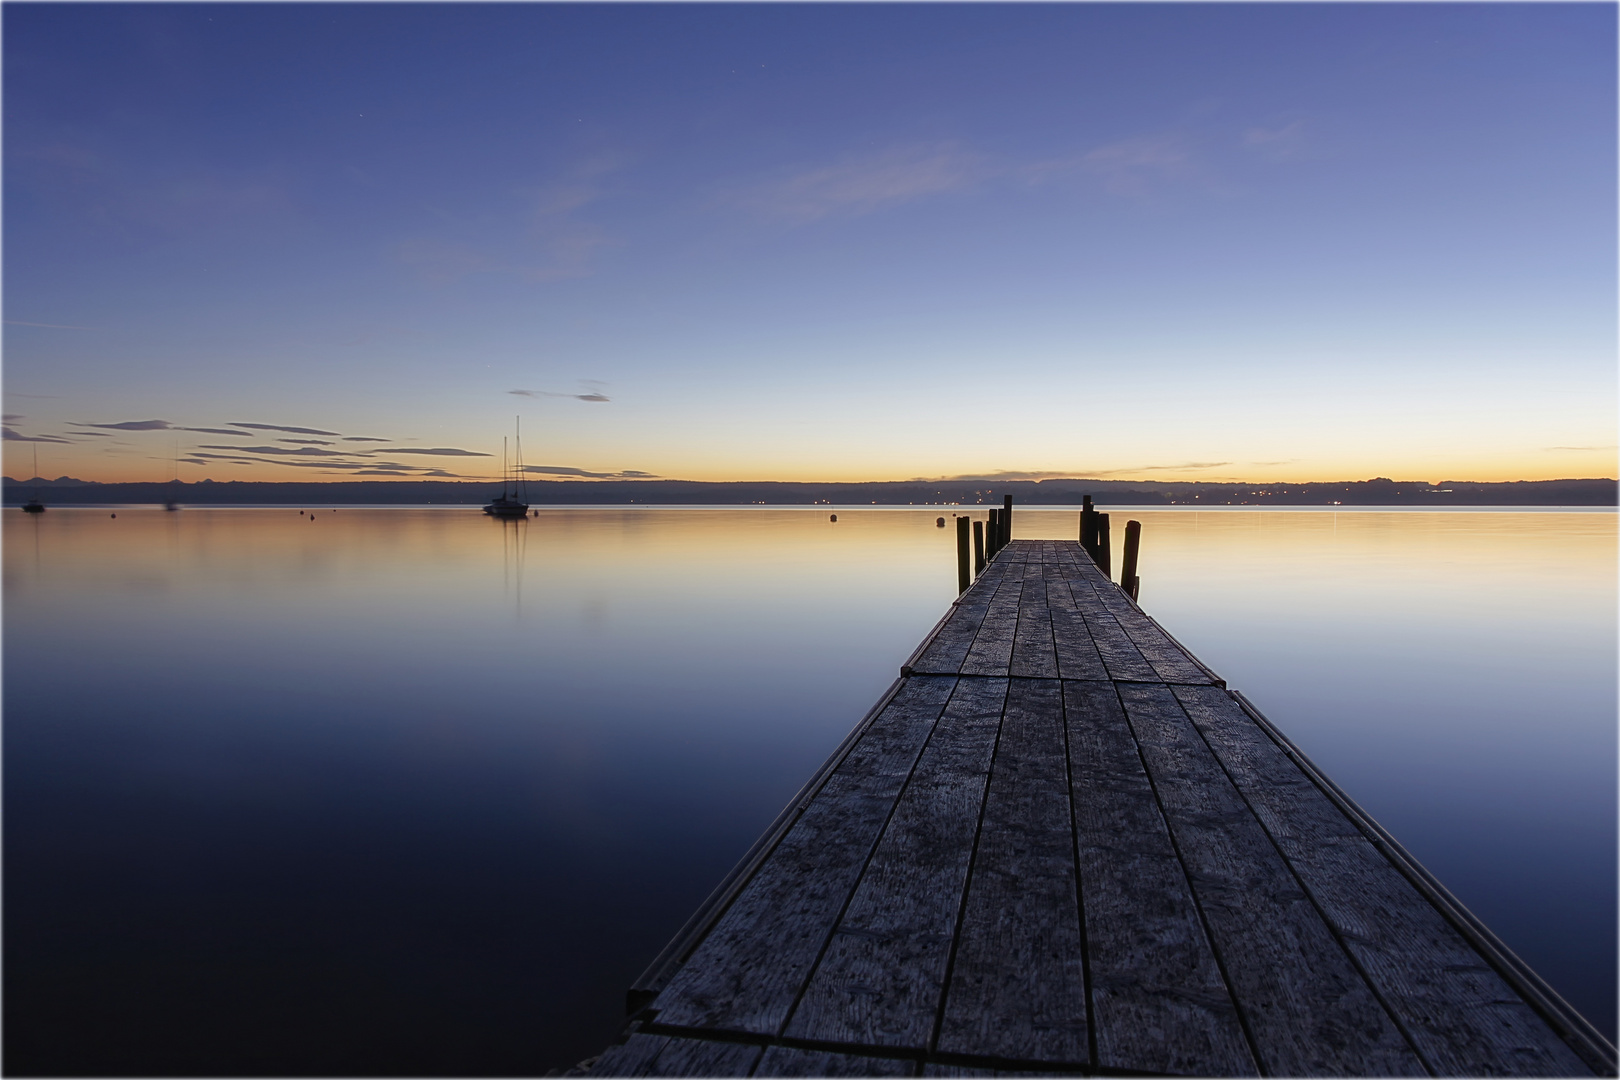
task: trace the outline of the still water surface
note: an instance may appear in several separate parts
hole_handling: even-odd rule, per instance
[[[824,508],[548,509],[525,523],[498,523],[466,508],[221,509],[62,509],[4,516],[5,1066],[10,1073],[539,1074],[595,1053],[621,1026],[623,990],[881,692],[954,595],[954,534],[925,509]],[[1611,512],[1143,511],[1142,606],[1254,702],[1554,986],[1613,1038],[1616,959],[1616,516]],[[1017,513],[1017,537],[1072,537],[1076,513],[1033,509]]]

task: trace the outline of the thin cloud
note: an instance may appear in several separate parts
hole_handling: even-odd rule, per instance
[[[344,437],[342,441],[361,442],[370,442],[379,443],[393,441],[388,439],[372,437]]]
[[[280,438],[275,441],[279,442],[292,444],[309,445],[329,446],[334,444],[330,440],[314,439],[304,439]]]
[[[540,390],[514,389],[506,392],[511,395],[532,398],[568,398],[588,402],[602,403],[612,401],[609,397],[597,391],[581,394],[573,394]]]
[[[491,457],[489,453],[476,452],[455,448],[393,448],[386,452],[393,454],[408,454],[444,456]]]
[[[76,426],[91,427],[105,429],[125,431],[137,431],[170,430],[173,425],[167,420],[144,420],[142,421],[130,421],[114,423],[92,423],[70,422]]]
[[[926,146],[896,147],[877,155],[807,170],[746,190],[732,199],[762,215],[801,224],[834,215],[855,216],[929,196],[966,189],[976,184],[985,174],[983,159],[950,142]]]
[[[983,481],[992,482],[999,481],[1065,479],[1071,479],[1081,475],[1074,472],[1053,471],[999,470],[990,473],[968,474],[938,478],[934,480],[919,478],[920,482],[939,482],[943,481],[960,482]]]
[[[18,441],[38,443],[48,443],[71,444],[73,440],[54,436],[29,436],[21,434],[8,425],[0,426],[0,439],[7,441]]]
[[[1087,152],[1077,161],[1080,171],[1100,177],[1108,191],[1115,194],[1136,196],[1143,194],[1152,182],[1165,176],[1184,172],[1189,168],[1192,154],[1184,139],[1178,135],[1162,134],[1127,139],[1104,145]]]
[[[1296,119],[1277,127],[1252,127],[1244,131],[1241,141],[1243,146],[1274,160],[1280,160],[1296,156],[1304,146],[1305,136],[1305,120]]]
[[[1212,469],[1230,465],[1234,463],[1224,462],[1191,462],[1172,465],[1149,465],[1120,469],[1099,471],[1092,474],[1098,477],[1153,471],[1179,471]]]
[[[184,431],[243,437],[252,437],[249,432],[217,428],[179,426],[165,420],[146,420],[114,423],[94,424],[78,422],[69,422],[75,426],[100,428],[123,431]],[[87,431],[82,434],[93,434]]]
[[[94,330],[99,328],[75,325],[61,324],[50,324],[17,320],[4,320],[4,324],[8,325],[71,330]]]
[[[523,472],[536,474],[595,479],[641,479],[656,478],[656,475],[636,470],[628,470],[617,472],[593,472],[571,467],[532,465],[523,467]]]
[[[1544,452],[1587,452],[1613,450],[1617,447],[1613,444],[1609,445],[1579,446],[1555,446],[1543,448]]]
[[[7,413],[0,416],[0,420],[8,423],[20,421],[26,418],[24,414],[15,414]]]
[[[236,427],[258,430],[280,431],[295,434],[301,434],[340,437],[341,433],[319,429],[315,429],[303,427],[275,425],[230,421],[229,424]]]
[[[324,450],[313,447],[302,447],[295,449],[272,446],[223,446],[203,443],[203,449],[233,450],[239,453],[246,453],[275,456],[316,456],[339,457],[345,455],[337,451]]]

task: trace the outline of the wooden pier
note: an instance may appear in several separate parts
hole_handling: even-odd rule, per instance
[[[994,1075],[1615,1076],[1615,1049],[1513,955],[1258,712],[1148,618],[1075,541],[1016,541],[1002,547],[903,668],[899,679],[632,989],[627,1036],[590,1065],[590,1076],[990,1076]]]

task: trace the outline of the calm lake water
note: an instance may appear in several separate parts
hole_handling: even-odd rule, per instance
[[[215,509],[54,509],[37,517],[4,511],[5,1067],[10,1074],[540,1074],[598,1052],[621,1027],[624,989],[880,694],[955,594],[953,532],[934,525],[950,509],[552,508],[523,523],[498,523],[469,508]],[[1544,977],[1613,1039],[1616,971],[1616,517],[1613,512],[1144,511],[1114,512],[1144,522],[1141,605],[1259,707]],[[1016,537],[1073,537],[1075,511],[1018,510]]]

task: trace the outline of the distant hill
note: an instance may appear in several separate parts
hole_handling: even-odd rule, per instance
[[[66,476],[62,476],[52,480],[39,477],[35,477],[28,480],[19,481],[8,478],[2,478],[5,486],[48,487],[74,487],[90,485],[94,483]]]
[[[1103,505],[1214,505],[1615,506],[1619,489],[1614,479],[1570,479],[1492,483],[1372,480],[1298,484],[1263,484],[1077,479],[1030,481],[953,480],[858,483],[744,482],[716,483],[678,480],[528,481],[529,500],[535,505],[620,504],[719,505],[954,505],[999,504],[1006,494],[1022,505],[1078,505],[1087,494]],[[415,505],[426,504],[481,505],[494,495],[498,486],[485,482],[408,481],[131,483],[103,484],[64,477],[54,481],[3,479],[4,503],[12,506],[35,497],[48,504],[163,503],[262,505]]]

